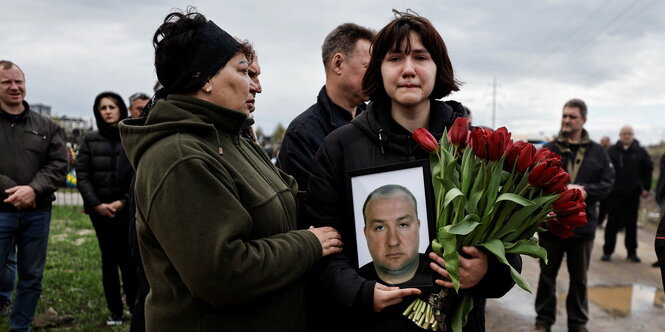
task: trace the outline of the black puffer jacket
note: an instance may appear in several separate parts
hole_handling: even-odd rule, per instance
[[[614,180],[614,172],[610,163],[609,158],[604,148],[598,144],[590,140],[585,129],[580,143],[575,145],[569,144],[565,138],[561,135],[554,141],[546,144],[544,147],[548,148],[562,157],[562,164],[565,171],[570,172],[569,167],[572,162],[581,165],[577,174],[576,179],[571,179],[571,183],[583,185],[587,194],[586,205],[587,224],[574,230],[573,239],[593,239],[595,235],[595,231],[598,224],[598,209],[596,203],[605,198],[609,193],[612,187]],[[582,148],[584,152],[582,156],[573,156],[572,151],[576,152]],[[555,236],[547,232],[542,232],[539,236]]]
[[[620,141],[608,149],[608,153],[615,170],[615,181],[611,193],[613,195],[639,195],[642,190],[649,190],[651,185],[653,166],[651,159],[645,149],[640,146],[638,141],[634,140],[628,149],[624,149]]]
[[[318,319],[323,326],[314,327],[313,331],[370,331],[378,327],[373,322],[381,321],[381,331],[420,331],[418,327],[401,315],[403,305],[408,305],[412,299],[406,299],[402,304],[388,308],[379,314],[373,312],[373,292],[376,281],[363,279],[352,266],[349,256],[355,254],[354,226],[352,212],[347,206],[347,191],[345,175],[348,171],[429,158],[427,154],[412,140],[411,133],[392,119],[388,108],[372,102],[365,111],[350,123],[332,132],[326,139],[316,155],[306,199],[306,222],[319,226],[333,226],[340,232],[345,244],[344,253],[326,257],[319,266],[320,279],[315,282],[321,286],[320,294],[324,303],[315,311],[327,313]],[[488,273],[477,286],[470,290],[474,295],[476,306],[469,315],[465,331],[484,331],[484,299],[488,297],[500,297],[513,287],[508,267],[491,258]],[[460,103],[432,101],[429,131],[439,140],[445,128],[451,125],[456,117],[465,116],[465,111]],[[518,255],[509,255],[509,260],[517,269],[521,269],[521,260]]]
[[[87,133],[83,138],[78,151],[76,168],[77,176],[77,186],[84,200],[84,208],[87,213],[94,211],[94,207],[102,203],[108,203],[118,200],[125,200],[125,204],[129,197],[129,187],[133,171],[123,148],[119,134],[118,127],[107,124],[102,118],[99,112],[95,107],[103,97],[113,97],[119,101],[120,120],[127,118],[128,111],[121,97],[114,93],[106,92],[97,96],[93,108],[98,130]]]

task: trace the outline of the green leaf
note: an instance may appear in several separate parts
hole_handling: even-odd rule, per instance
[[[534,204],[534,202],[527,199],[519,195],[511,193],[504,193],[499,196],[496,200],[496,202],[503,201],[510,201],[518,204],[524,206],[529,206]]]
[[[442,228],[438,230],[437,238],[442,245],[444,250],[443,257],[446,263],[445,267],[449,274],[455,290],[458,292],[459,290],[459,260],[457,244],[457,236],[449,232],[450,225]]]
[[[433,240],[432,241],[432,251],[436,253],[437,255],[442,256],[443,251],[443,247],[439,241],[437,240],[439,239],[435,239]]]
[[[475,158],[475,154],[473,154],[471,148],[467,148],[464,152],[462,159],[462,180],[461,189],[464,194],[468,194],[468,192],[471,182],[475,177],[473,173],[474,168],[473,166],[473,162]]]
[[[473,309],[474,305],[473,297],[468,293],[463,294],[462,298],[457,307],[455,311],[451,320],[451,327],[453,332],[462,332],[465,325],[466,325],[469,312]]]
[[[450,226],[449,232],[456,235],[466,235],[473,231],[479,224],[480,218],[477,214],[467,214],[461,222],[455,224]]]
[[[470,199],[467,202],[465,208],[466,211],[471,214],[478,214],[479,212],[478,205],[480,198],[481,198],[484,191],[481,190],[472,194]]]
[[[499,239],[494,239],[479,245],[487,249],[502,263],[508,266],[510,269],[511,276],[515,283],[523,289],[532,294],[532,289],[526,280],[523,279],[517,270],[516,270],[510,265],[505,256],[505,249],[503,244]]]
[[[491,173],[488,185],[486,189],[487,197],[487,204],[484,213],[489,214],[492,212],[499,189],[500,182],[501,178],[502,166],[503,163],[499,161],[500,162],[490,162],[491,167],[490,168]]]
[[[547,265],[547,251],[536,242],[535,242],[530,239],[523,239],[513,243],[505,243],[505,252],[508,253],[526,255],[532,257],[542,259]]]
[[[460,196],[463,196],[462,192],[457,188],[451,188],[446,194],[444,200],[444,208],[448,206],[454,199]]]

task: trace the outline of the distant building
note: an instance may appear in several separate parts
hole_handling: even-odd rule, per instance
[[[62,116],[53,116],[52,118],[56,123],[62,127],[65,133],[65,141],[71,143],[75,150],[83,135],[88,132],[93,130],[92,120],[78,117],[69,117],[64,115]]]
[[[51,116],[51,106],[42,104],[31,104],[30,106],[30,110],[46,116]]]

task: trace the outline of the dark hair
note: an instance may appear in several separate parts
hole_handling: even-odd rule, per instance
[[[346,23],[336,27],[327,35],[321,48],[322,52],[322,59],[325,67],[327,70],[331,60],[335,53],[341,53],[347,55],[351,54],[354,50],[358,40],[367,40],[371,42],[376,33],[372,30],[353,23]]]
[[[389,184],[380,187],[372,191],[367,197],[364,203],[362,209],[363,217],[366,223],[365,211],[367,206],[371,199],[377,196],[383,198],[389,198],[393,196],[394,192],[400,191],[404,193],[411,198],[414,204],[415,213],[417,218],[417,203],[416,199],[409,189],[403,186],[395,184]]]
[[[383,85],[381,66],[386,54],[390,51],[410,53],[410,33],[414,32],[419,35],[424,46],[430,54],[437,68],[435,84],[429,99],[439,99],[449,95],[453,91],[458,91],[461,83],[455,79],[452,66],[445,43],[440,35],[429,20],[414,13],[394,11],[396,17],[377,34],[371,46],[371,58],[367,69],[362,81],[363,93],[374,101],[385,101],[390,100]],[[404,42],[406,42],[405,50],[399,50]]]
[[[110,129],[103,119],[99,111],[99,106],[101,102],[102,98],[108,98],[114,101],[117,106],[119,110],[120,115],[119,122],[128,117],[128,109],[121,96],[114,92],[107,91],[101,93],[97,95],[94,101],[93,108],[94,115],[96,120],[97,126],[99,130],[103,135],[107,135],[111,133],[117,131],[114,129]]]
[[[173,12],[167,15],[162,25],[158,28],[153,37],[153,45],[155,49],[155,68],[159,81],[168,89],[168,93],[190,94],[199,89],[226,64],[227,59],[212,73],[205,73],[195,72],[186,77],[184,81],[180,82],[180,78],[185,74],[191,74],[182,72],[183,62],[191,61],[193,50],[203,49],[197,34],[207,25],[208,21],[204,15],[197,12],[194,7],[188,7],[187,12]],[[243,53],[251,62],[252,54],[245,44],[241,44],[237,52]]]
[[[580,111],[580,115],[585,121],[587,117],[587,108],[586,104],[583,100],[575,98],[570,100],[565,103],[563,108],[569,107],[570,108],[578,108]]]

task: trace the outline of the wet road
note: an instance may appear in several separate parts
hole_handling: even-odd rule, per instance
[[[590,303],[589,308],[590,321],[587,326],[590,331],[665,331],[665,310],[663,306],[663,286],[659,269],[650,266],[656,259],[653,244],[655,230],[640,228],[638,232],[639,241],[637,254],[643,261],[638,264],[626,261],[626,252],[623,246],[623,234],[619,234],[617,241],[617,249],[610,262],[601,262],[604,229],[599,229],[596,234],[588,278]],[[524,264],[522,274],[534,289],[534,294],[529,294],[518,287],[514,288],[502,298],[488,300],[486,312],[486,329],[491,332],[532,331],[535,320],[535,311],[534,306],[539,270],[538,261],[529,257],[523,257]],[[565,299],[568,287],[568,273],[564,262],[559,272],[557,283],[558,298],[556,323],[552,328],[553,332],[567,332],[566,320]]]

